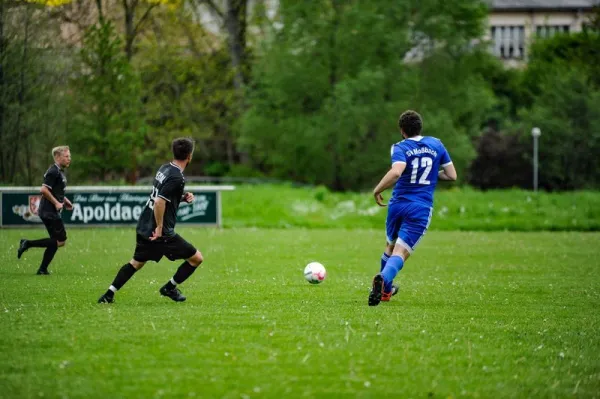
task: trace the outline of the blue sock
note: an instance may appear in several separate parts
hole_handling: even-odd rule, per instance
[[[403,267],[404,261],[401,257],[396,255],[392,255],[387,262],[384,269],[381,273],[384,279],[386,292],[389,292],[391,289],[391,285],[394,279],[398,273]]]
[[[380,273],[383,272],[383,271],[388,260],[390,256],[391,255],[388,255],[384,252],[381,258],[381,264]]]
[[[381,264],[380,273],[382,273],[385,267],[385,266],[391,255],[388,255],[384,252],[381,258]],[[391,289],[392,283],[390,282],[391,283],[386,283],[384,288],[385,292],[389,292]]]

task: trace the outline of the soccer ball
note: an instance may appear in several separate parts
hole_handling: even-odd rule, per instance
[[[321,263],[317,262],[311,262],[305,267],[304,272],[304,276],[307,281],[312,284],[318,284],[325,280],[326,276],[326,269]]]

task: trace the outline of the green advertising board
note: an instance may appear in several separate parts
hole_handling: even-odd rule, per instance
[[[72,211],[63,210],[62,215],[65,225],[100,226],[131,225],[136,223],[148,201],[151,188],[130,186],[131,187],[76,187],[68,188],[67,196],[75,206]],[[20,188],[0,188],[0,200],[1,206],[0,227],[22,227],[39,224],[41,220],[37,214],[41,195],[38,188],[30,187]],[[195,198],[192,204],[182,203],[177,212],[178,224],[221,226],[221,191],[235,189],[231,186],[190,186],[185,190],[194,193]]]

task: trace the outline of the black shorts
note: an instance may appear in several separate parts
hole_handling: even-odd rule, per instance
[[[163,256],[165,256],[172,261],[179,259],[188,259],[195,255],[197,249],[191,244],[177,234],[171,237],[162,237],[154,241],[152,241],[138,234],[136,236],[136,246],[133,259],[139,262],[143,262],[152,261],[159,262]]]
[[[51,238],[61,242],[67,241],[67,236],[65,228],[63,221],[60,218],[54,219],[41,218]]]

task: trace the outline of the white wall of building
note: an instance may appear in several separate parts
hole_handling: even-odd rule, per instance
[[[488,27],[485,38],[490,42],[492,52],[497,56],[508,61],[518,61],[527,59],[527,49],[530,43],[538,36],[548,36],[560,32],[581,32],[584,23],[590,16],[589,12],[577,10],[556,11],[536,10],[524,10],[522,11],[491,11],[488,20]]]

